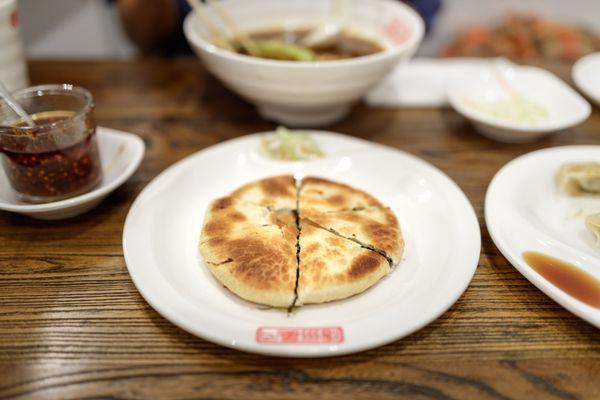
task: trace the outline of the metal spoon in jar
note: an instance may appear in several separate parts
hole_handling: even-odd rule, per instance
[[[299,44],[311,48],[316,48],[330,45],[337,39],[343,30],[345,23],[345,17],[347,5],[347,0],[335,0],[335,13],[333,19],[317,27],[309,32],[304,37],[300,39]]]
[[[31,127],[35,127],[36,125],[32,118],[29,115],[13,97],[1,81],[0,83],[0,95],[12,110],[18,115],[19,115],[26,124]]]

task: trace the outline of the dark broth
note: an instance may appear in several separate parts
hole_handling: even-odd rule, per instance
[[[381,43],[344,31],[339,36],[333,44],[312,49],[316,56],[315,61],[334,60],[354,58],[370,55],[384,51],[385,47]],[[250,37],[255,40],[280,40],[286,43],[293,44],[299,43],[299,41],[311,31],[307,29],[303,30],[294,30],[273,29],[250,33]],[[239,53],[246,54],[242,48]]]
[[[554,285],[575,298],[593,307],[600,308],[600,281],[573,265],[563,261],[538,252],[524,252],[523,256],[526,262],[537,272]]]

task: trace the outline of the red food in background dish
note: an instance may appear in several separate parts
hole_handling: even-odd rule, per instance
[[[532,15],[522,15],[510,14],[498,26],[492,27],[477,25],[471,27],[459,33],[452,43],[447,46],[442,52],[443,57],[492,57],[501,56],[520,61],[574,61],[587,54],[600,50],[600,37],[597,33],[578,27]]]

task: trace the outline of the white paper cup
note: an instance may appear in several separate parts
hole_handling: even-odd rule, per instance
[[[17,13],[17,7],[16,0],[0,0],[0,79],[9,90],[16,90],[28,86],[29,82],[23,48],[19,30],[19,19]]]

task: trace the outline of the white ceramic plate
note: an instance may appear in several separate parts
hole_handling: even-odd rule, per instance
[[[507,61],[496,60],[490,62],[490,68],[479,73],[453,77],[448,87],[449,102],[455,110],[472,122],[477,130],[485,136],[504,142],[523,142],[535,140],[545,135],[572,127],[586,120],[591,112],[591,105],[573,89],[555,75],[541,68],[517,66]],[[514,121],[487,114],[472,106],[467,102],[491,102],[509,99],[513,92],[544,109],[547,115],[544,119],[533,122]]]
[[[72,217],[84,213],[97,205],[108,195],[127,180],[137,169],[143,158],[145,147],[144,142],[136,135],[98,126],[97,131],[99,148],[103,171],[103,180],[94,190],[78,196],[59,201],[41,204],[31,204],[20,202],[15,196],[4,172],[0,169],[0,210],[27,215],[35,218],[52,220]]]
[[[475,214],[466,197],[448,177],[430,165],[411,155],[383,146],[337,134],[311,132],[329,157],[317,161],[292,163],[269,161],[258,154],[260,135],[250,135],[223,143],[197,153],[175,164],[162,173],[147,186],[132,205],[124,227],[123,245],[126,262],[133,281],[147,302],[167,319],[184,329],[207,340],[244,351],[281,356],[311,357],[347,354],[386,344],[418,330],[438,317],[454,303],[469,284],[478,262],[480,250],[480,232]],[[198,243],[204,213],[209,202],[252,180],[285,173],[321,176],[350,184],[369,192],[391,207],[398,217],[406,240],[406,249],[402,262],[391,275],[366,292],[343,301],[301,307],[291,315],[276,309],[265,310],[232,294],[215,280],[199,256]]]
[[[572,78],[579,89],[599,106],[600,106],[600,51],[586,56],[577,61],[573,67],[572,72]]]
[[[596,326],[600,328],[600,310],[579,301],[556,287],[532,269],[524,260],[522,254],[526,251],[537,251],[563,260],[575,265],[600,280],[600,250],[595,247],[593,234],[587,231],[584,224],[585,216],[595,212],[600,212],[600,197],[596,196],[571,197],[559,192],[555,182],[556,173],[561,165],[568,162],[600,160],[600,146],[563,146],[536,151],[520,157],[506,164],[494,177],[487,191],[485,203],[485,216],[488,230],[495,244],[506,258],[531,282],[546,294],[568,310]]]

